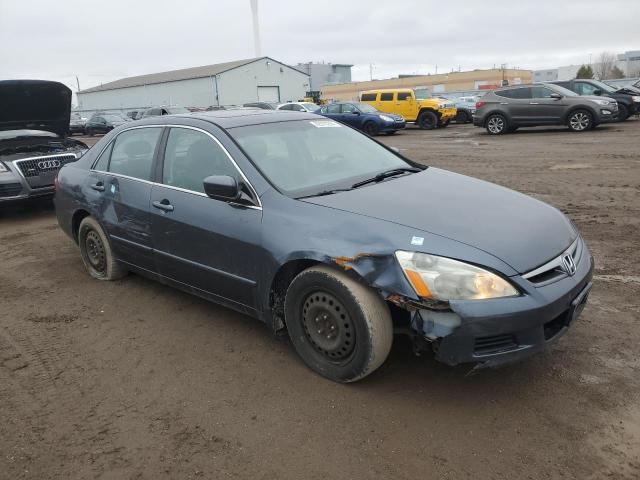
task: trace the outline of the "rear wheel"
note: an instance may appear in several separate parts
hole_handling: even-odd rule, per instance
[[[295,349],[308,367],[323,376],[337,382],[352,382],[367,376],[380,366],[388,356],[393,341],[393,325],[388,307],[375,291],[351,278],[343,272],[322,265],[310,268],[299,274],[289,286],[285,300],[285,315],[288,332]]]
[[[629,114],[628,109],[624,104],[619,104],[618,107],[619,105],[618,115],[616,120],[619,122],[623,122],[629,118]]]
[[[78,233],[78,241],[83,262],[89,274],[93,277],[100,280],[116,280],[126,275],[127,271],[121,264],[117,262],[110,245],[102,228],[96,220],[92,217],[85,217],[81,222]]]
[[[86,135],[89,136],[94,136],[94,132],[92,128],[87,128],[86,131]]]
[[[487,118],[486,123],[486,129],[489,134],[494,135],[499,135],[509,132],[509,127],[506,118],[500,114],[492,114]]]
[[[581,109],[573,112],[569,115],[568,122],[568,126],[571,131],[575,132],[579,132],[586,131],[594,127],[594,125],[592,116],[590,112],[586,110]]]
[[[466,111],[462,110],[458,110],[458,111],[455,118],[456,123],[468,123],[470,120],[469,115]]]
[[[370,136],[374,136],[378,134],[379,133],[379,129],[378,125],[374,122],[367,122],[364,126],[364,131]]]
[[[437,115],[431,111],[425,111],[418,117],[418,126],[422,129],[431,130],[437,127],[438,121]]]

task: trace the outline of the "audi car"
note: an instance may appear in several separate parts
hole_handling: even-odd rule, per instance
[[[580,316],[592,286],[593,258],[575,225],[555,207],[503,187],[412,161],[361,132],[330,119],[309,113],[251,109],[227,110],[151,118],[117,128],[101,139],[83,158],[60,169],[55,200],[58,223],[79,248],[80,258],[92,278],[113,281],[132,271],[259,318],[275,333],[288,334],[297,353],[312,370],[337,382],[361,380],[384,363],[396,335],[408,335],[416,352],[433,351],[436,359],[450,365],[468,362],[479,367],[493,367],[522,359],[559,340]]]
[[[83,142],[68,137],[69,133],[71,102],[71,90],[61,83],[48,81],[32,80],[9,80],[0,82],[0,162],[0,203],[14,202],[34,197],[51,196],[54,192],[54,179],[59,169],[64,165],[80,158],[88,148]]]

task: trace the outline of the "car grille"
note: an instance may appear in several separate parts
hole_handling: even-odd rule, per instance
[[[0,184],[0,198],[5,197],[12,197],[18,195],[22,189],[22,185],[19,183],[10,183],[8,184]]]
[[[519,348],[515,338],[513,334],[503,334],[501,335],[483,337],[478,337],[475,339],[474,350],[474,354],[479,356],[484,355],[489,355]]]
[[[566,254],[570,254],[576,266],[580,263],[584,245],[582,240],[579,236],[570,247],[564,252],[545,264],[523,275],[525,279],[537,286],[542,286],[553,282],[567,276],[567,273],[562,269],[563,264],[562,259]]]
[[[74,154],[63,154],[61,155],[53,155],[15,161],[15,164],[32,188],[38,188],[53,185],[54,174],[65,164],[78,160]],[[46,177],[44,183],[37,178],[41,176]]]

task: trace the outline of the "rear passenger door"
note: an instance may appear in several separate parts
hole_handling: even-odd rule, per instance
[[[505,102],[501,101],[501,103],[505,108],[511,118],[512,122],[518,125],[534,124],[534,115],[532,111],[531,98],[531,87],[522,87],[496,92],[496,95],[506,97]]]
[[[160,274],[180,284],[240,307],[256,308],[256,283],[259,260],[262,211],[259,201],[224,147],[212,134],[196,128],[172,127],[167,134],[161,171],[156,174],[157,183],[153,187],[151,195],[152,229],[157,268]],[[240,200],[236,204],[210,198],[204,193],[203,180],[210,175],[228,175],[247,185]]]
[[[99,158],[89,177],[89,190],[94,197],[88,200],[97,209],[95,213],[110,239],[113,248],[118,258],[128,264],[151,271],[155,270],[151,241],[150,199],[152,182],[152,172],[163,127],[144,127],[123,131],[115,138]]]
[[[379,95],[379,101],[377,105],[377,110],[384,112],[391,113],[395,112],[396,105],[394,105],[395,101],[394,96],[394,92],[381,92]]]

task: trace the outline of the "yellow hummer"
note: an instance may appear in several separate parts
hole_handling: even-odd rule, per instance
[[[406,88],[372,90],[361,92],[360,101],[369,104],[381,112],[393,113],[403,116],[407,122],[413,122],[423,129],[433,129],[439,127],[446,127],[452,119],[456,116],[457,110],[454,103],[448,100],[433,97],[429,89],[422,87]]]

